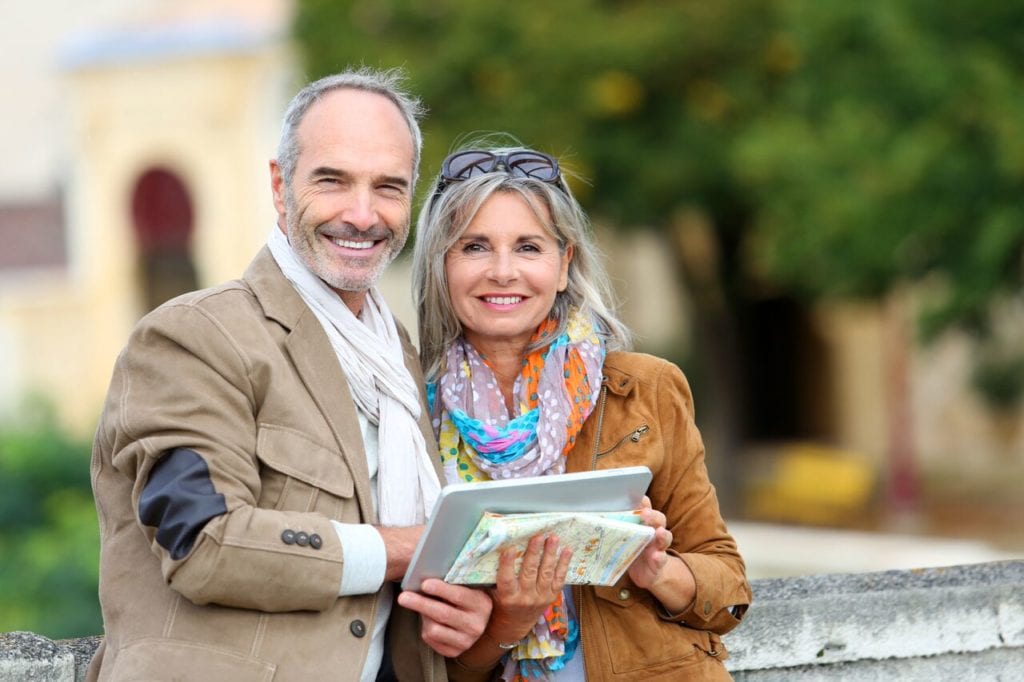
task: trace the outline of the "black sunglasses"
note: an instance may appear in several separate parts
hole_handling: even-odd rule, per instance
[[[497,153],[481,150],[464,150],[449,155],[442,164],[436,194],[440,194],[450,183],[466,180],[481,175],[499,171],[503,171],[514,177],[530,178],[556,185],[564,192],[557,160],[553,157],[537,151],[523,149],[504,153]]]

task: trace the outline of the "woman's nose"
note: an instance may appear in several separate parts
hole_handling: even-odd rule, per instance
[[[492,255],[490,266],[489,277],[496,282],[500,284],[505,284],[516,279],[517,275],[517,271],[514,259],[510,253],[498,251]]]

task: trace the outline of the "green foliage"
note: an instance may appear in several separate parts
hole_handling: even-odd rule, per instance
[[[933,336],[955,322],[984,332],[986,311],[993,296],[1019,288],[1024,225],[1020,192],[1024,185],[1024,71],[1021,67],[1024,5],[958,0],[937,5],[920,1],[847,3],[789,0],[782,30],[800,65],[782,83],[767,115],[760,117],[732,150],[749,197],[758,207],[753,229],[763,267],[784,283],[810,294],[881,295],[901,280],[927,279],[944,284],[945,294],[924,318],[926,335]]]
[[[576,186],[591,209],[628,225],[660,225],[675,207],[723,183],[725,157],[719,148],[739,117],[732,112],[748,108],[749,91],[760,89],[761,67],[749,72],[734,67],[754,60],[750,52],[767,39],[762,19],[770,3],[754,0],[729,3],[604,2],[577,0],[555,3],[533,0],[495,5],[464,0],[433,2],[309,1],[300,3],[295,29],[312,78],[353,63],[407,68],[414,88],[432,109],[427,125],[426,171],[433,171],[454,140],[470,131],[509,131],[529,144],[560,155],[570,167],[592,181],[595,193],[583,185]]]
[[[567,158],[568,166],[593,182],[575,187],[589,210],[626,228],[643,225],[669,230],[681,210],[697,207],[710,216],[724,244],[733,246],[724,265],[736,291],[763,283],[808,296],[835,295],[880,296],[902,281],[926,278],[944,284],[944,294],[925,318],[932,334],[956,323],[984,331],[989,300],[1020,285],[1024,219],[1024,32],[1024,4],[992,0],[871,0],[849,3],[826,0],[631,0],[526,1],[496,4],[464,0],[302,0],[294,28],[311,78],[355,63],[408,69],[414,89],[430,107],[424,169],[429,176],[456,137],[472,130],[508,130],[530,144]]]
[[[88,444],[71,439],[58,428],[50,415],[44,415],[31,425],[0,430],[0,557],[0,631],[30,630],[55,639],[98,634],[103,631],[97,594],[98,570],[98,530],[89,477],[90,450]]]

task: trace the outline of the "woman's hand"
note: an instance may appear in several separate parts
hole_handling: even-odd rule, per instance
[[[645,496],[641,504],[641,522],[655,529],[655,537],[633,563],[628,570],[631,580],[639,587],[649,590],[652,594],[670,614],[681,613],[692,604],[696,593],[696,583],[692,572],[683,560],[667,553],[673,541],[672,533],[667,528],[665,514],[653,509],[649,498]]]
[[[572,552],[569,548],[559,549],[558,537],[539,534],[531,538],[521,563],[519,574],[515,573],[515,548],[505,549],[500,558],[495,588],[490,591],[494,607],[485,633],[496,642],[509,643],[520,640],[530,632],[540,617],[557,598],[563,589]]]
[[[655,528],[655,535],[653,539],[631,565],[628,570],[629,575],[634,584],[642,588],[650,590],[657,584],[670,558],[666,551],[671,546],[673,538],[672,533],[666,527],[667,520],[664,514],[659,511],[653,509],[649,498],[644,495],[640,510],[641,522],[645,525]]]

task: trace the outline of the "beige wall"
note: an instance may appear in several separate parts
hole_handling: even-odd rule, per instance
[[[193,257],[201,287],[238,277],[263,242],[275,219],[269,188],[268,161],[274,154],[281,110],[292,90],[290,59],[284,46],[268,44],[265,48],[238,54],[215,54],[173,59],[153,59],[132,64],[83,67],[68,74],[72,147],[67,218],[70,262],[67,272],[23,273],[4,281],[0,303],[0,345],[6,356],[0,409],[8,413],[17,408],[20,396],[35,392],[52,398],[66,424],[78,433],[87,434],[94,426],[114,361],[136,320],[144,313],[137,280],[135,241],[130,212],[132,191],[140,174],[154,165],[168,167],[181,177],[192,196],[194,212]]]
[[[266,161],[273,155],[282,108],[296,87],[289,48],[278,38],[245,50],[210,52],[79,66],[63,75],[68,98],[62,114],[69,123],[67,219],[70,263],[67,272],[24,272],[0,280],[0,416],[12,414],[24,394],[41,393],[54,401],[67,424],[82,435],[92,431],[115,357],[142,311],[135,267],[135,247],[129,209],[132,189],[139,175],[153,165],[167,166],[179,175],[191,193],[195,209],[194,260],[201,287],[238,277],[274,223]],[[915,444],[922,464],[966,471],[1024,460],[1024,438],[1021,415],[1010,421],[991,418],[966,383],[974,348],[968,339],[951,335],[932,347],[912,351],[909,368]],[[824,372],[831,376],[829,394],[820,398],[838,447],[861,453],[880,467],[887,452],[890,408],[886,403],[886,351],[892,344],[891,332],[878,306],[830,303],[813,309],[812,324],[826,347]],[[682,356],[690,338],[686,294],[679,289],[673,261],[659,237],[643,231],[623,235],[597,230],[627,323],[637,332],[640,347]],[[398,318],[416,335],[407,261],[399,260],[381,285]]]

